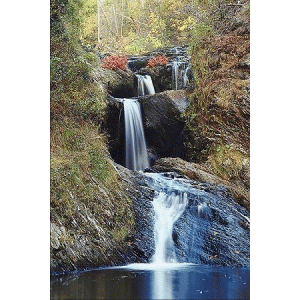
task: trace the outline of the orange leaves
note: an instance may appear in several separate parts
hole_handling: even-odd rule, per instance
[[[158,56],[156,58],[150,59],[149,60],[147,64],[147,67],[151,68],[157,65],[159,65],[163,66],[167,64],[169,60],[165,55],[162,55]]]
[[[109,56],[102,59],[102,67],[107,69],[114,70],[118,69],[125,70],[127,69],[128,61],[128,60],[127,56]]]

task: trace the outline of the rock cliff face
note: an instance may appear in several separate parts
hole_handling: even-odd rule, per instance
[[[250,197],[249,192],[246,188],[242,188],[238,185],[207,172],[202,168],[200,164],[193,163],[185,161],[179,158],[161,158],[154,163],[153,170],[160,172],[175,172],[192,180],[196,180],[202,183],[207,183],[213,187],[219,185],[224,186],[230,192],[232,196],[235,201],[248,210],[250,210]]]
[[[133,172],[119,165],[116,165],[116,170],[119,175],[119,183],[118,192],[122,198],[122,209],[134,212],[127,218],[131,218],[131,228],[121,228],[115,231],[114,228],[119,221],[113,203],[114,199],[112,193],[106,190],[94,179],[94,184],[98,186],[99,192],[94,202],[89,207],[80,199],[72,198],[75,212],[67,222],[54,212],[51,215],[50,233],[51,235],[50,247],[51,259],[51,272],[55,273],[59,273],[102,266],[118,265],[135,262],[145,262],[152,256],[154,248],[153,231],[153,209],[151,203],[153,196],[153,191],[146,186],[144,176],[140,174]]]

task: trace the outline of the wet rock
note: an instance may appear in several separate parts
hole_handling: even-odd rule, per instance
[[[187,205],[183,213],[175,223],[173,229],[172,235],[175,246],[176,257],[179,262],[198,263],[202,262],[206,264],[228,266],[249,266],[250,260],[250,235],[249,231],[250,219],[250,215],[247,210],[236,203],[227,187],[221,184],[203,184],[196,180],[192,180],[178,176],[175,172],[160,173],[170,184],[166,184],[165,179],[161,180],[161,186],[160,187],[155,184],[149,179],[148,186],[155,186],[157,190],[163,191],[169,195],[178,195],[185,192],[188,201]],[[201,185],[206,188],[199,188]]]
[[[182,175],[184,175],[191,179],[195,180],[212,185],[220,184],[226,182],[218,177],[208,173],[202,170],[199,165],[195,163],[191,163],[187,162],[182,159],[178,158],[162,158],[158,160],[152,168],[158,172],[176,172]]]
[[[242,206],[250,210],[250,198],[249,191],[245,188],[241,186],[225,180],[219,177],[209,173],[203,170],[199,164],[195,163],[188,162],[182,159],[178,158],[169,158],[162,158],[156,161],[153,167],[154,170],[158,172],[175,172],[181,175],[186,176],[192,180],[196,180],[202,183],[206,183],[212,186],[216,186],[220,184],[225,187],[230,191],[231,195],[235,200],[238,203]],[[250,160],[245,159],[245,161],[243,162],[245,170],[245,176],[248,181],[250,186]]]

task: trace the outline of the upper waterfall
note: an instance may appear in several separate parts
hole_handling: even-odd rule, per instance
[[[155,91],[152,80],[150,75],[142,75],[136,74],[136,75],[138,79],[138,96],[150,95],[154,95],[155,93]]]
[[[191,69],[190,65],[189,65],[188,61],[182,60],[184,61],[174,60],[172,63],[172,75],[173,87],[175,90],[182,89],[187,87],[189,83],[188,73]]]

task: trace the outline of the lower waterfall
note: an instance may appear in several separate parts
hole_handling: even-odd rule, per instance
[[[155,245],[155,253],[153,257],[153,264],[164,263],[177,263],[175,248],[172,235],[173,229],[174,224],[183,213],[188,202],[186,193],[180,193],[177,195],[173,192],[170,193],[161,192],[154,198],[153,202],[155,217],[154,225]]]

